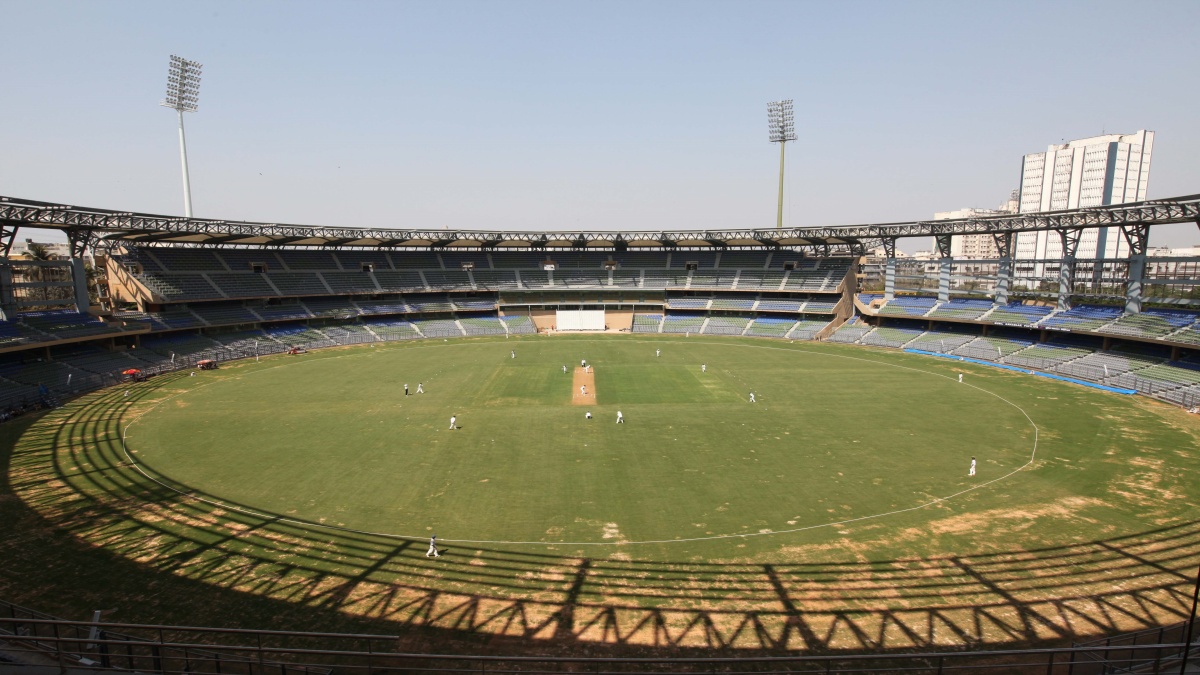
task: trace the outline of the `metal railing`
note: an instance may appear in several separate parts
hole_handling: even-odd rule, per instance
[[[617,658],[560,656],[508,656],[406,653],[398,650],[402,636],[208,628],[183,626],[66,621],[0,601],[0,640],[17,663],[50,659],[63,668],[106,669],[175,675],[285,675],[292,673],[327,675],[335,667],[341,672],[399,671],[433,673],[534,673],[541,675],[582,672],[591,675],[657,673],[735,674],[860,673],[1038,673],[1070,675],[1094,675],[1135,672],[1150,675],[1178,673],[1183,643],[1154,642],[1177,634],[1166,630],[1147,639],[1139,637],[1058,648],[960,652],[764,656],[742,655]]]

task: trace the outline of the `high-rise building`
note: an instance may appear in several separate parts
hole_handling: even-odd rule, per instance
[[[1148,182],[1154,136],[1154,131],[1141,130],[1127,135],[1109,134],[1048,146],[1047,151],[1023,156],[1018,210],[1023,213],[1092,207],[1145,200]],[[1112,258],[1127,255],[1128,247],[1117,228],[1087,229],[1080,242],[1076,258]],[[1016,245],[1016,257],[1028,259],[1060,258],[1062,253],[1060,240],[1056,232],[1019,234]]]

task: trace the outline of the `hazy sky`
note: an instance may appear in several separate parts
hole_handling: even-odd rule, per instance
[[[175,112],[157,105],[164,94],[168,56],[173,53],[204,63],[199,112],[186,118],[195,216],[337,226],[559,229],[737,228],[774,226],[779,152],[767,139],[765,104],[775,99],[795,98],[798,142],[788,145],[785,226],[924,220],[939,210],[997,206],[1018,183],[1020,157],[1066,139],[1146,128],[1157,132],[1149,189],[1151,198],[1200,193],[1200,92],[1195,85],[1200,59],[1194,36],[1200,2],[646,2],[85,2],[0,0],[5,39],[0,40],[0,194],[146,212],[183,214]],[[1200,244],[1196,226],[1157,229],[1152,244]]]

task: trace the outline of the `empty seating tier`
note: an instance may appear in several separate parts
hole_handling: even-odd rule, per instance
[[[1114,322],[1098,329],[1102,333],[1154,339],[1162,339],[1185,328],[1196,325],[1196,321],[1200,318],[1200,313],[1182,310],[1147,309],[1140,313],[1123,315]]]
[[[424,291],[426,287],[418,272],[390,271],[377,272],[373,275],[383,291],[399,292],[404,291]]]
[[[703,330],[704,334],[709,335],[741,335],[745,330],[749,323],[750,319],[746,317],[710,317]]]
[[[1040,370],[1051,370],[1061,364],[1074,360],[1091,353],[1090,349],[1049,344],[1035,344],[1025,349],[1005,357],[1002,362],[1009,364],[1028,367]]]
[[[416,320],[413,323],[424,336],[433,338],[440,337],[456,337],[463,336],[465,333],[454,320]]]
[[[976,320],[994,307],[993,303],[989,300],[955,299],[940,304],[926,315],[931,318],[943,318],[967,320]]]
[[[997,306],[987,317],[987,322],[1010,325],[1029,325],[1038,322],[1053,311],[1052,307],[1036,305],[1027,305],[1019,303],[1015,303],[1004,306]]]
[[[466,335],[501,335],[507,333],[506,327],[501,322],[498,317],[482,317],[478,318],[464,318],[459,320]]]
[[[783,300],[763,299],[758,302],[756,309],[759,311],[792,312],[799,312],[805,303],[801,300]]]
[[[928,331],[918,337],[907,345],[908,348],[943,353],[949,353],[975,339],[975,335],[948,332]]]
[[[753,297],[744,296],[742,297],[732,298],[728,297],[724,298],[714,298],[710,306],[711,309],[726,310],[752,310],[757,300]]]
[[[530,317],[522,315],[511,315],[502,317],[503,321],[508,327],[509,332],[515,334],[537,334],[536,326]]]
[[[681,314],[679,315],[667,315],[664,319],[661,330],[662,333],[677,333],[681,334],[694,333],[699,333],[704,323],[705,317],[698,315],[691,315]]]
[[[382,289],[375,284],[372,273],[358,271],[356,272],[325,272],[321,274],[328,286],[337,294],[346,294],[379,293]]]
[[[633,320],[631,332],[640,333],[657,333],[661,324],[663,319],[663,315],[655,314],[635,314]]]
[[[913,329],[886,327],[879,327],[860,338],[860,344],[895,348],[901,348],[922,334],[921,329]]]
[[[673,309],[707,309],[711,300],[707,298],[668,298],[667,305]]]
[[[1092,306],[1085,305],[1054,313],[1041,320],[1038,325],[1044,328],[1067,329],[1074,331],[1093,331],[1117,319],[1122,314],[1122,309],[1118,307]]]
[[[1013,339],[998,337],[979,337],[952,351],[955,355],[990,361],[999,361],[1004,357],[1032,345],[1032,340]]]
[[[760,317],[754,320],[744,334],[749,336],[770,337],[777,337],[782,338],[789,332],[796,323],[795,319],[788,318]]]
[[[296,296],[325,295],[331,293],[331,289],[325,285],[316,273],[308,272],[274,272],[269,274],[270,282],[285,296]]]
[[[914,316],[918,317],[923,316],[931,310],[937,303],[937,299],[932,297],[906,296],[898,296],[886,303],[879,311],[880,315]]]
[[[697,270],[692,272],[690,284],[689,288],[720,288],[727,289],[732,287],[736,274],[734,271],[717,270]]]
[[[785,337],[793,339],[798,339],[811,340],[816,339],[817,334],[829,326],[830,322],[822,320],[800,319]]]
[[[756,271],[742,269],[737,280],[737,289],[751,289],[778,290],[782,284],[785,276],[783,272],[775,271]]]
[[[1162,363],[1162,359],[1146,356],[1123,354],[1111,352],[1093,352],[1073,361],[1056,366],[1056,371],[1072,377],[1098,382],[1104,382],[1107,378],[1116,377],[1122,374],[1139,370]]]
[[[850,343],[855,343],[871,330],[871,326],[863,324],[851,323],[848,322],[837,329],[828,339],[833,342]]]
[[[237,298],[267,297],[277,295],[276,290],[264,280],[263,275],[250,272],[211,272],[207,274],[210,281],[218,287],[226,297]]]

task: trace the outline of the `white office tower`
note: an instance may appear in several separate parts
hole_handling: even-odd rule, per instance
[[[1134,134],[1097,136],[1049,146],[1046,152],[1025,155],[1023,160],[1019,204],[1020,213],[1072,209],[1144,201],[1146,196],[1154,137],[1154,131],[1139,130]],[[1079,244],[1076,258],[1113,258],[1128,255],[1128,246],[1117,227],[1086,230]],[[1062,254],[1060,237],[1053,231],[1018,235],[1016,258],[1057,259]]]

